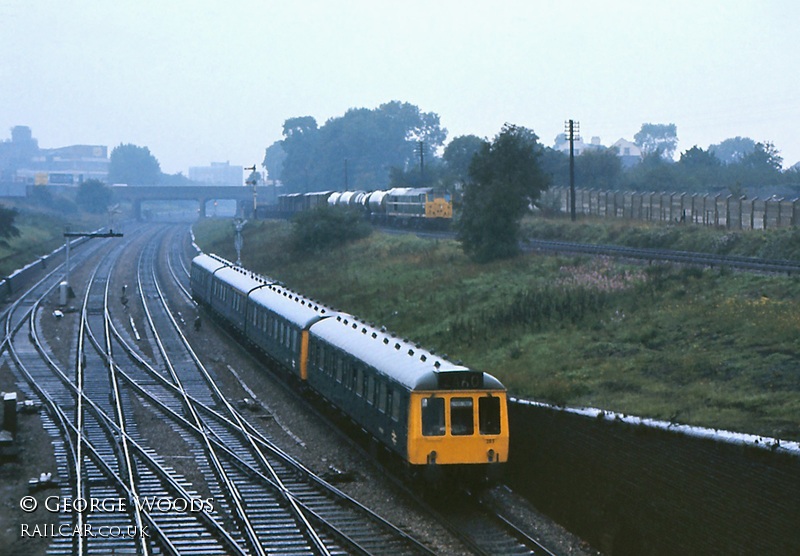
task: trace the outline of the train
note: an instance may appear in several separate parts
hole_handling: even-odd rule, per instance
[[[321,205],[346,207],[359,211],[374,224],[419,229],[448,229],[453,219],[453,199],[451,193],[438,191],[428,186],[423,188],[394,188],[386,190],[366,191],[325,191],[279,195],[277,205],[261,207],[261,218],[275,216],[288,217],[298,212],[311,210]]]
[[[333,309],[288,289],[279,282],[247,270],[213,254],[201,254],[192,259],[190,277],[192,296],[196,301],[251,346],[266,356],[280,368],[281,374],[332,406],[358,427],[375,445],[384,447],[401,466],[408,479],[447,484],[453,480],[473,484],[493,482],[501,478],[509,453],[507,391],[500,381],[490,374],[453,363],[436,354],[347,313]]]

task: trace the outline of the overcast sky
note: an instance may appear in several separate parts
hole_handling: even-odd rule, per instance
[[[532,128],[549,147],[569,117],[578,121],[585,140],[598,135],[606,146],[623,137],[631,140],[644,122],[677,124],[680,153],[696,144],[703,148],[738,135],[775,143],[787,166],[800,161],[800,2],[786,1],[537,1],[406,0],[402,2],[281,0],[169,1],[134,0],[0,0],[0,140],[10,139],[10,127],[27,124],[43,148],[80,144],[118,145],[125,142],[148,147],[170,174],[218,161],[239,165],[261,164],[266,147],[281,138],[282,123],[289,117],[313,115],[320,125],[352,107],[374,108],[395,99],[438,114],[450,138],[467,134],[492,138],[505,122]]]

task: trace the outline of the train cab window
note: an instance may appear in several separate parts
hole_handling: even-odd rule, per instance
[[[474,433],[473,402],[472,398],[452,398],[450,403],[451,431],[451,435],[471,435]]]
[[[444,400],[443,398],[432,397],[428,398],[422,398],[421,403],[421,416],[422,432],[423,436],[443,436],[445,433],[445,423]]]
[[[500,397],[479,397],[479,432],[483,435],[495,435],[500,434]]]

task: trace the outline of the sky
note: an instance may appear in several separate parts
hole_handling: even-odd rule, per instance
[[[473,0],[337,1],[205,0],[0,0],[0,140],[9,140],[12,126],[28,125],[43,149],[79,144],[115,146],[128,143],[148,147],[166,173],[188,172],[188,168],[221,161],[244,166],[261,165],[266,147],[281,139],[283,121],[294,116],[314,116],[320,125],[354,107],[373,108],[395,99],[438,114],[449,139],[469,134],[492,139],[506,122],[530,128],[550,147],[568,119],[578,120],[582,139],[598,136],[606,146],[621,138],[632,139],[643,123],[676,123],[679,153],[697,145],[703,148],[737,135],[774,143],[788,167],[800,161],[800,1],[792,0],[595,1]]]

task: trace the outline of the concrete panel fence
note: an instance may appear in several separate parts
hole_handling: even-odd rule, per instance
[[[607,218],[617,218],[630,220],[687,223],[737,230],[768,229],[797,226],[800,222],[800,200],[770,197],[766,199],[739,197],[721,194],[692,194],[672,192],[630,192],[575,189],[576,213]],[[570,189],[563,187],[553,187],[542,195],[542,204],[568,214],[570,209]]]

